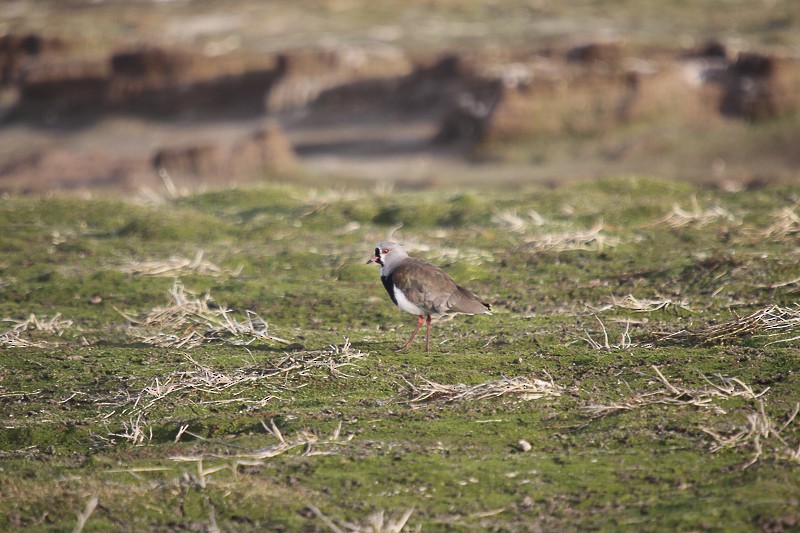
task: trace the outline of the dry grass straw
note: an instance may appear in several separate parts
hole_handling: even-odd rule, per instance
[[[754,403],[754,410],[746,415],[744,425],[740,425],[729,432],[720,432],[708,427],[700,427],[701,430],[712,437],[714,441],[711,450],[715,452],[723,449],[736,448],[752,448],[752,456],[741,468],[746,469],[761,459],[767,451],[771,453],[773,458],[780,460],[786,460],[796,463],[800,463],[800,446],[795,447],[788,444],[782,433],[786,428],[792,424],[800,411],[800,403],[796,404],[792,412],[788,414],[786,420],[782,423],[778,423],[767,414],[764,401],[759,397]]]
[[[153,436],[152,427],[147,424],[146,418],[144,412],[140,411],[135,416],[130,417],[128,421],[123,423],[123,433],[110,433],[109,437],[119,437],[136,446],[145,444],[151,441]]]
[[[585,336],[579,339],[585,341],[592,347],[597,350],[610,351],[623,350],[627,350],[635,346],[630,336],[630,321],[625,321],[625,330],[621,333],[619,343],[615,344],[611,344],[607,330],[604,323],[596,316],[595,317],[602,330],[603,338],[601,342],[592,337],[590,333],[584,329]]]
[[[797,213],[800,208],[800,200],[791,206],[782,208],[772,213],[772,223],[767,227],[755,235],[757,239],[761,239],[777,241],[784,241],[788,244],[794,239],[800,236],[800,214]],[[756,287],[773,289],[800,284],[800,277],[789,280],[761,285],[756,285]],[[795,287],[792,292],[797,290]]]
[[[492,219],[494,223],[509,231],[517,233],[526,233],[533,228],[537,228],[544,225],[546,221],[539,213],[534,210],[529,210],[521,214],[516,211],[509,210],[495,212]]]
[[[342,346],[332,346],[325,350],[309,351],[288,354],[275,363],[238,368],[228,371],[216,370],[197,361],[187,354],[183,354],[191,367],[155,379],[137,393],[122,392],[114,399],[97,404],[113,408],[104,418],[116,415],[127,420],[123,424],[124,432],[110,433],[111,437],[121,437],[136,445],[146,444],[152,440],[152,431],[149,426],[148,417],[157,408],[164,410],[176,405],[184,407],[189,405],[202,406],[236,403],[259,408],[276,401],[281,401],[281,395],[307,385],[308,381],[322,372],[339,380],[351,377],[344,372],[347,367],[354,366],[355,362],[366,357],[365,353],[352,349],[348,338]],[[259,396],[253,397],[253,386],[258,387],[261,392]]]
[[[476,248],[461,248],[432,245],[416,242],[412,242],[407,244],[407,250],[412,253],[419,253],[423,254],[430,260],[436,262],[462,262],[468,264],[479,264],[493,261],[493,256],[490,252]]]
[[[661,297],[650,299],[639,299],[630,294],[620,299],[613,297],[608,309],[613,308],[618,308],[628,310],[639,313],[647,313],[672,310],[677,313],[680,310],[689,312],[693,312],[687,300],[676,300]]]
[[[621,402],[609,404],[589,404],[585,408],[591,416],[598,417],[622,411],[628,411],[645,407],[651,405],[662,405],[691,406],[699,408],[708,409],[720,414],[726,414],[723,408],[716,404],[716,400],[737,397],[743,397],[749,399],[755,399],[764,394],[766,390],[756,393],[747,385],[738,379],[718,376],[720,383],[715,383],[704,377],[709,387],[701,388],[695,388],[680,386],[669,381],[656,366],[652,366],[654,382],[658,385],[656,389],[641,393],[632,393]]]
[[[795,306],[786,308],[775,305],[768,306],[743,317],[738,316],[728,321],[693,332],[685,330],[661,336],[661,340],[668,340],[672,339],[696,341],[706,344],[716,343],[745,336],[752,337],[762,337],[770,340],[765,345],[794,342],[800,338],[800,304],[795,304]]]
[[[413,397],[408,401],[413,405],[428,402],[436,402],[449,403],[478,401],[497,397],[516,396],[524,400],[528,400],[559,396],[564,389],[556,384],[551,379],[544,380],[533,377],[520,376],[512,378],[504,377],[500,379],[473,385],[458,384],[454,385],[444,385],[422,378],[420,384],[413,384],[404,378]]]
[[[3,319],[4,322],[10,322],[14,325],[7,331],[0,333],[0,347],[18,348],[19,347],[44,347],[48,344],[43,341],[35,341],[29,338],[24,337],[23,334],[31,332],[39,332],[51,335],[61,336],[74,322],[61,318],[61,314],[57,313],[56,315],[49,319],[45,317],[39,318],[33,313],[26,320]]]
[[[790,287],[788,292],[797,292],[798,288],[797,285],[800,285],[800,277],[791,279],[775,282],[764,284],[756,284],[752,286],[762,289],[770,289],[783,288]]]
[[[323,189],[314,188],[310,190],[304,195],[294,195],[294,199],[305,204],[305,209],[301,216],[308,216],[325,210],[338,204],[364,201],[367,196],[365,191],[343,188],[332,187]],[[388,188],[376,187],[373,194],[379,197],[388,193],[392,189],[390,184]]]
[[[714,382],[704,377],[708,387],[698,388],[684,387],[671,382],[661,373],[657,367],[653,366],[654,380],[659,385],[657,389],[642,393],[631,394],[622,402],[614,404],[596,404],[586,406],[586,410],[595,418],[618,412],[636,409],[655,404],[681,406],[689,406],[711,410],[720,416],[728,413],[716,402],[737,397],[752,402],[753,410],[745,414],[745,424],[732,424],[728,419],[722,422],[728,430],[720,431],[703,425],[699,429],[714,439],[710,450],[714,452],[724,449],[735,449],[744,448],[752,450],[752,454],[742,468],[746,469],[770,453],[770,458],[800,463],[800,446],[791,446],[782,434],[795,420],[800,410],[800,403],[796,404],[792,412],[788,414],[785,421],[781,423],[775,421],[767,414],[764,399],[767,389],[757,392],[744,382],[736,378],[717,376],[719,382]]]
[[[524,238],[522,246],[538,252],[556,252],[581,250],[586,251],[601,251],[607,247],[613,247],[619,244],[620,238],[607,235],[604,231],[604,224],[602,220],[587,230],[577,230],[552,233],[537,231],[538,235],[530,235]],[[540,229],[547,224],[547,220],[534,210],[529,210],[521,214],[512,210],[496,211],[493,216],[493,222],[508,231],[523,234],[528,234],[535,230]]]
[[[735,222],[736,218],[727,210],[719,205],[704,209],[700,207],[696,197],[692,197],[692,207],[688,210],[683,209],[677,204],[673,206],[671,211],[664,217],[655,222],[652,226],[667,226],[671,228],[681,228],[690,225],[701,227],[720,220],[731,222]]]
[[[338,445],[349,442],[353,438],[352,434],[345,437],[341,435],[342,426],[341,421],[329,437],[321,438],[314,431],[305,430],[301,431],[291,438],[287,438],[276,425],[272,419],[268,425],[262,420],[261,425],[269,435],[277,439],[277,443],[263,448],[244,451],[238,449],[233,453],[216,454],[182,455],[169,457],[172,461],[188,463],[192,462],[196,464],[195,475],[196,484],[204,489],[208,483],[207,477],[216,472],[230,470],[235,476],[240,466],[259,466],[264,464],[264,460],[276,457],[297,449],[302,449],[302,456],[323,455],[329,455],[334,453],[333,449]],[[208,469],[205,464],[209,461],[222,462]],[[188,431],[184,432],[200,440],[207,440]],[[221,441],[213,442],[227,446],[231,445]]]
[[[523,242],[523,246],[537,252],[593,251],[599,252],[608,247],[613,247],[618,245],[621,240],[617,237],[607,235],[604,231],[604,225],[602,221],[587,230],[578,230],[560,233],[547,233],[531,237],[525,238]]]
[[[241,272],[243,265],[234,270],[225,269],[203,259],[204,251],[200,248],[192,260],[177,254],[165,260],[159,260],[153,259],[128,262],[119,267],[122,272],[145,276],[165,276],[172,277],[187,274],[203,275],[217,277],[225,275],[238,276]]]
[[[96,508],[98,503],[98,497],[94,494],[88,501],[83,511],[78,513],[77,517],[77,521],[76,525],[73,530],[73,533],[81,533],[85,527],[86,523]]]
[[[200,297],[185,290],[182,284],[176,280],[170,291],[172,303],[165,307],[157,307],[137,317],[133,317],[119,311],[130,323],[127,333],[144,343],[164,347],[188,348],[195,347],[204,343],[226,343],[238,345],[246,345],[258,340],[269,340],[289,345],[289,341],[270,334],[268,323],[252,311],[247,311],[245,320],[235,318],[229,310],[223,307],[213,308],[208,304],[213,300],[209,292]]]
[[[761,232],[760,237],[771,240],[783,240],[800,235],[800,215],[797,214],[798,204],[788,207],[784,207],[773,214],[773,223]]]
[[[403,514],[396,518],[387,517],[384,511],[380,510],[368,516],[363,523],[344,522],[339,526],[331,520],[313,505],[309,504],[308,507],[313,513],[323,521],[328,528],[335,533],[400,533],[405,529],[407,522],[414,510],[413,507],[406,510]]]

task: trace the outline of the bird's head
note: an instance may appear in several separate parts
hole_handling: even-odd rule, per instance
[[[367,262],[367,264],[376,263],[382,267],[392,264],[407,256],[407,255],[403,249],[399,244],[392,242],[380,242],[376,247],[373,255]]]

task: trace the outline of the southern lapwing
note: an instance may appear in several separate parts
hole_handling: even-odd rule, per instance
[[[429,352],[431,321],[431,316],[450,315],[459,313],[470,314],[491,314],[489,304],[482,301],[467,289],[459,285],[443,270],[427,261],[409,256],[402,246],[393,242],[380,242],[376,247],[373,255],[366,263],[376,263],[381,266],[381,280],[392,301],[402,310],[418,316],[418,322],[411,336],[402,349],[407,349],[415,337],[423,322],[427,322],[426,343],[426,352]]]

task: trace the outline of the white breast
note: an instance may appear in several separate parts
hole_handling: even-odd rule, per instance
[[[394,294],[398,307],[402,310],[412,314],[419,315],[423,315],[426,313],[416,305],[409,301],[402,292],[396,287],[394,287]]]

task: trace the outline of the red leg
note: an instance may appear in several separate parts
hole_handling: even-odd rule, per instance
[[[404,350],[408,348],[415,337],[422,324],[425,318],[421,315],[419,315],[417,324],[411,336],[404,346],[400,349]]]
[[[430,332],[431,328],[431,317],[432,316],[428,315],[426,321],[427,326],[426,339],[426,352],[429,352]],[[420,324],[421,322],[422,316],[421,318],[420,316]]]

